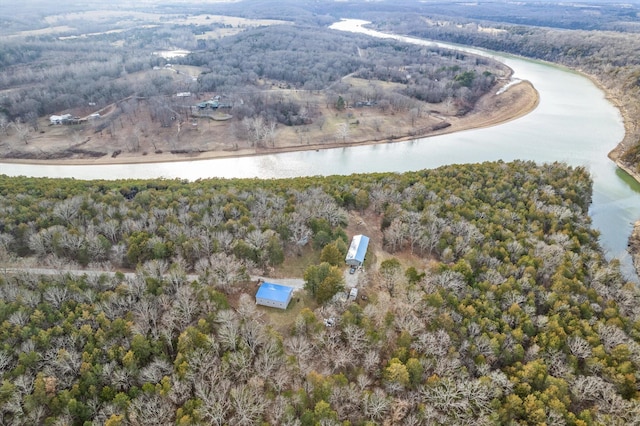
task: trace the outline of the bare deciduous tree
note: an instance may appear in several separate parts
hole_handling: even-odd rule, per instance
[[[2,113],[0,113],[0,131],[1,131],[6,135],[8,134],[8,130],[10,123],[8,118],[6,114]]]
[[[195,269],[201,281],[205,283],[211,283],[217,287],[228,291],[232,289],[234,284],[249,279],[247,269],[244,263],[232,255],[228,255],[224,253],[215,253],[207,259],[202,259],[196,262]]]
[[[381,389],[377,388],[372,392],[368,392],[364,395],[362,403],[364,413],[366,417],[374,421],[378,421],[385,417],[389,410],[391,405],[391,402],[385,393]]]
[[[567,338],[567,344],[570,350],[573,355],[580,359],[585,359],[591,356],[592,350],[590,344],[583,338],[580,336],[574,335]]]
[[[349,123],[344,122],[346,123],[339,123],[336,127],[336,138],[340,140],[344,143],[346,142],[346,139],[350,137],[350,128]]]
[[[213,376],[209,376],[206,380],[199,380],[195,382],[195,394],[202,402],[197,411],[202,420],[211,425],[220,426],[227,424],[227,418],[231,405],[228,395],[228,390],[231,385],[229,380]]]
[[[140,426],[152,426],[170,425],[174,424],[175,409],[169,400],[155,393],[150,393],[144,392],[130,402],[128,413],[128,419],[131,425]]]
[[[218,329],[218,338],[222,347],[226,350],[236,350],[238,346],[240,337],[240,324],[236,313],[230,310],[223,310],[218,313],[216,320],[221,323]]]
[[[299,249],[307,244],[309,240],[312,235],[311,229],[307,226],[305,218],[301,215],[294,211],[289,217],[290,221],[288,226],[291,234],[290,237],[291,241],[294,243],[295,247]]]
[[[83,197],[79,196],[73,196],[75,197],[68,198],[56,204],[53,209],[53,215],[60,220],[66,225],[71,224],[73,220],[77,217],[81,206],[83,202]]]
[[[17,136],[20,140],[26,144],[28,144],[30,133],[30,129],[28,124],[22,122],[20,118],[17,118],[12,124]]]
[[[264,412],[266,407],[266,401],[260,390],[250,385],[239,385],[230,389],[231,404],[235,413],[231,419],[230,424],[235,424],[241,426],[249,426],[257,424]]]

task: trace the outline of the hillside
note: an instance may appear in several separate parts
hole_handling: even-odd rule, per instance
[[[511,87],[504,95],[496,94],[510,82],[511,70],[497,61],[432,46],[418,46],[348,34],[319,27],[268,20],[247,19],[210,15],[162,15],[137,11],[130,16],[117,11],[103,15],[87,12],[46,16],[45,24],[74,29],[59,34],[13,34],[0,50],[0,129],[0,158],[14,160],[109,162],[159,161],[198,156],[246,155],[286,150],[309,149],[400,140],[497,124],[525,114],[538,105],[535,90],[527,83]],[[104,31],[81,33],[80,20],[98,21]]]

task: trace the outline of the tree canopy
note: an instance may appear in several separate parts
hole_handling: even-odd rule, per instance
[[[4,265],[39,264],[60,271],[52,274],[2,269],[0,276],[0,410],[4,421],[18,423],[111,423],[254,424],[381,423],[392,418],[405,424],[535,424],[631,424],[640,412],[636,379],[639,367],[637,287],[623,279],[615,262],[606,261],[587,215],[592,185],[585,169],[518,161],[447,167],[401,174],[380,174],[272,180],[228,180],[84,181],[0,177],[0,256]],[[360,285],[369,298],[348,303],[331,297],[341,286],[345,268],[320,262],[321,251],[344,247],[343,230],[354,213],[375,219],[382,232],[380,265],[372,265]],[[289,309],[278,316],[254,304],[249,277],[277,267],[280,252],[286,265],[303,255],[318,260],[300,270],[312,298],[296,297]],[[76,262],[105,272],[64,272]],[[370,194],[368,207],[356,206],[353,200],[363,190]],[[315,244],[319,232],[327,244]]]

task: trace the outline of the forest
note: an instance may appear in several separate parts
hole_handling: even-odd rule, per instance
[[[418,172],[270,180],[219,180],[89,181],[1,177],[0,182],[0,249],[3,266],[0,276],[0,416],[5,424],[132,424],[274,425],[475,424],[633,425],[640,419],[637,381],[640,364],[638,288],[622,278],[617,263],[606,261],[587,213],[591,198],[591,179],[583,168],[518,161],[446,167]],[[344,283],[344,255],[352,230],[366,224],[375,241],[357,284],[367,297],[348,303],[340,296]],[[304,277],[305,284],[284,313],[255,305],[253,276],[283,275]]]

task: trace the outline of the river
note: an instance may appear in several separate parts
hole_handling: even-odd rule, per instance
[[[594,181],[593,202],[590,209],[593,225],[601,233],[600,240],[608,259],[620,259],[623,272],[628,279],[638,281],[626,248],[633,222],[640,216],[640,185],[619,169],[606,156],[624,136],[624,126],[618,110],[606,100],[605,94],[588,79],[562,67],[504,54],[455,46],[459,49],[487,55],[503,62],[514,70],[514,78],[530,81],[539,92],[540,104],[533,112],[516,120],[501,125],[405,142],[247,157],[160,163],[116,165],[39,165],[0,163],[0,174],[12,176],[56,177],[71,177],[79,179],[172,178],[193,180],[212,177],[239,178],[249,177],[270,178],[376,172],[400,172],[438,167],[442,165],[516,159],[532,160],[538,163],[560,161],[575,166],[584,166],[589,170]],[[339,30],[364,32],[374,36],[390,36],[364,29],[360,20],[344,20],[332,27]],[[451,46],[444,43],[397,37],[407,42]]]

